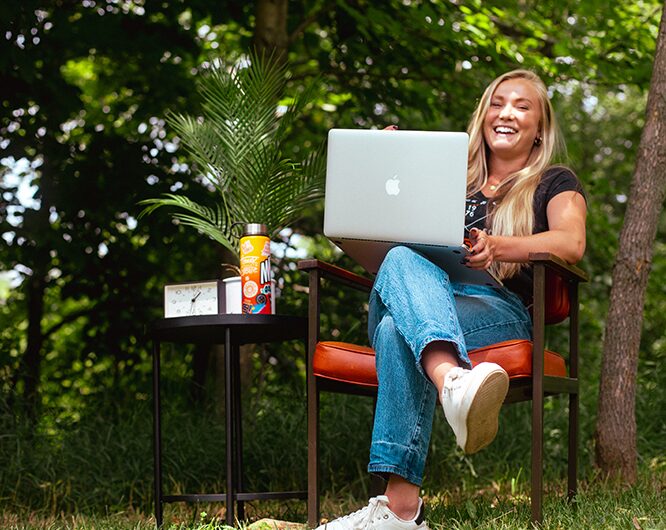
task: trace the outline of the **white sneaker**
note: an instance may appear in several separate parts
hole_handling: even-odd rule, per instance
[[[316,530],[429,530],[424,517],[424,506],[422,500],[419,498],[419,508],[416,517],[410,521],[406,521],[399,518],[388,508],[389,499],[385,496],[372,497],[367,506],[355,512],[319,526]]]
[[[468,454],[474,453],[490,444],[495,437],[498,429],[498,422],[499,412],[508,390],[509,379],[506,371],[497,364],[484,362],[470,370],[457,367],[450,370],[446,375],[441,396],[441,401],[446,418],[456,436],[457,444]]]

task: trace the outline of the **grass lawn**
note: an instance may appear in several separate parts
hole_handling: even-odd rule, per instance
[[[588,530],[592,529],[615,530],[666,530],[666,476],[644,476],[636,487],[626,488],[598,481],[582,484],[576,502],[572,505],[562,498],[561,491],[547,491],[544,508],[544,530]],[[529,504],[526,494],[501,493],[510,490],[510,485],[496,485],[490,491],[445,493],[427,498],[428,508],[427,517],[431,530],[490,530],[529,529]],[[49,515],[32,512],[28,514],[4,513],[0,516],[0,527],[4,530],[102,530],[146,530],[154,528],[154,520],[151,514],[121,513],[106,515],[63,514]],[[165,511],[165,528],[171,530],[199,530],[230,529],[221,522],[220,506],[168,505]],[[287,506],[263,503],[248,503],[247,514],[254,519],[273,517],[302,522],[305,518],[304,502],[291,500]],[[332,515],[343,514],[363,506],[364,500],[326,498],[323,503],[323,512]],[[242,524],[234,528],[246,530],[265,530],[284,527],[265,522],[249,524]],[[305,525],[288,525],[289,529],[306,529]]]

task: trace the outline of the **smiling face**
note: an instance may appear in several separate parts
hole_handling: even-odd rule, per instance
[[[525,79],[517,78],[504,81],[498,85],[490,100],[490,104],[484,120],[483,134],[490,151],[491,161],[494,156],[506,160],[519,160],[526,162],[534,145],[535,139],[540,136],[539,131],[539,126],[541,119],[541,107],[537,90],[531,82]]]

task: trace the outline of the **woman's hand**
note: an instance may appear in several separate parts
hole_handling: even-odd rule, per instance
[[[471,268],[476,269],[487,269],[495,261],[495,243],[492,237],[484,230],[480,230],[473,227],[470,231],[470,240],[472,247],[469,255],[466,259],[466,265]]]
[[[383,130],[392,131],[398,130],[398,126],[396,125],[388,125],[388,126],[383,129]]]

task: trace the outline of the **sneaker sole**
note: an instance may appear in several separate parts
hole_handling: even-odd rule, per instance
[[[467,438],[465,443],[464,452],[468,454],[473,454],[489,445],[494,439],[498,430],[498,424],[499,412],[508,391],[509,379],[505,371],[496,369],[488,373],[479,386],[469,409],[466,425],[467,429]]]

